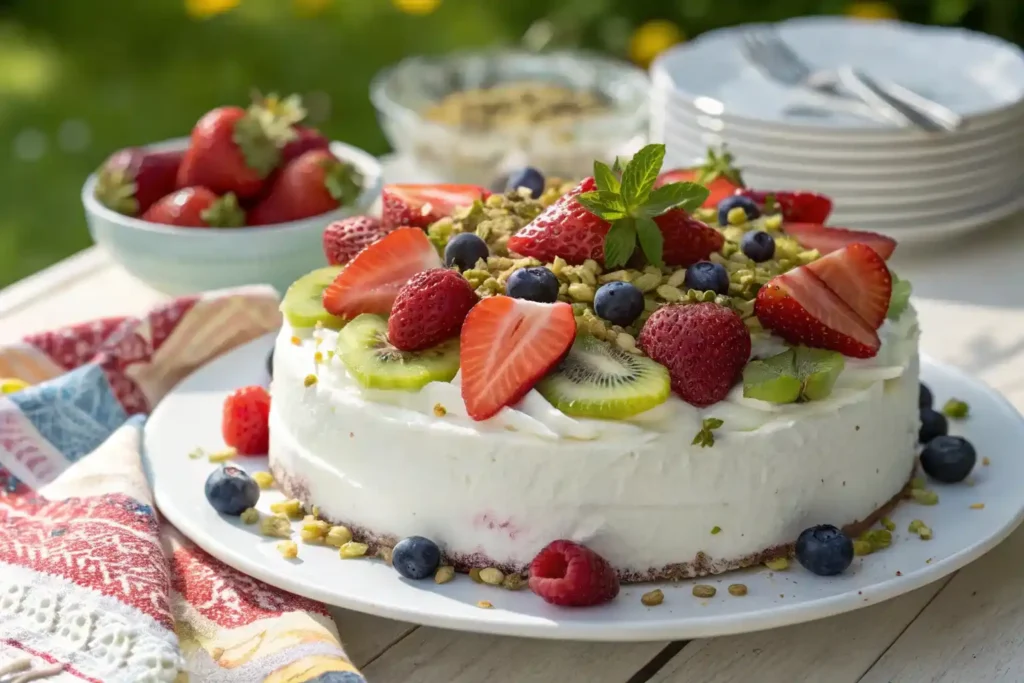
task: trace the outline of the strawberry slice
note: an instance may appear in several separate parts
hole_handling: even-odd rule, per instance
[[[598,189],[594,177],[587,177],[569,192],[558,199],[527,225],[510,237],[507,246],[508,250],[519,255],[533,257],[548,264],[558,257],[573,265],[580,265],[587,259],[593,259],[603,263],[605,238],[612,224],[592,213],[576,200],[577,195]]]
[[[826,227],[819,224],[809,223],[784,223],[783,230],[798,241],[802,246],[808,249],[816,249],[823,255],[839,250],[851,244],[858,243],[867,245],[876,251],[883,259],[888,260],[897,246],[897,242],[893,239],[877,233],[833,227]]]
[[[750,198],[762,207],[766,205],[768,197],[773,197],[785,222],[824,224],[833,209],[833,201],[827,196],[811,192],[801,191],[796,192],[786,191],[762,191],[743,189],[735,193]]]
[[[460,337],[461,392],[469,415],[475,420],[484,420],[498,413],[503,407],[517,402],[567,353],[575,337],[576,328],[572,307],[564,302],[545,304],[502,296],[495,296],[483,300],[470,311],[464,322]]]
[[[420,228],[399,228],[373,243],[357,254],[331,284],[323,292],[323,306],[330,314],[350,319],[362,313],[388,314],[400,289],[413,275],[426,270],[442,267],[442,262],[435,248]]]
[[[805,266],[811,271],[873,328],[877,330],[885,320],[892,292],[892,278],[885,261],[875,250],[865,244],[855,243],[838,251],[833,252]]]
[[[759,290],[755,304],[755,314],[763,325],[790,343],[833,350],[855,358],[869,358],[875,356],[880,346],[880,341],[874,329],[845,302],[806,267],[800,267],[772,279]]]
[[[474,201],[485,199],[490,193],[482,187],[474,185],[440,184],[404,184],[402,185],[385,185],[382,191],[382,225],[387,230],[397,227],[410,226],[426,229],[431,223],[451,214],[458,207],[471,205]]]
[[[673,209],[653,219],[663,234],[663,261],[668,266],[688,266],[708,258],[711,253],[720,251],[724,245],[724,237],[720,232],[689,215],[681,209]]]

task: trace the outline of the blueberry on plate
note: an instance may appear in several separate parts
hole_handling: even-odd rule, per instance
[[[207,479],[205,485],[205,495],[212,507],[222,514],[237,516],[247,509],[255,506],[260,496],[260,489],[256,482],[242,469],[230,465],[226,465],[212,472]]]
[[[269,376],[273,377],[273,367],[274,349],[271,349],[267,357],[266,362],[266,368]]]
[[[446,267],[456,266],[462,271],[472,269],[479,259],[487,259],[490,254],[488,246],[485,241],[474,233],[461,233],[452,237],[447,244],[444,251],[444,260]]]
[[[744,254],[753,261],[758,263],[770,260],[774,256],[775,250],[775,240],[771,235],[763,231],[753,231],[745,233],[741,240],[741,249]]]
[[[948,421],[945,415],[931,408],[922,408],[920,411],[921,426],[919,432],[919,443],[926,444],[936,437],[948,434]]]
[[[518,270],[510,275],[506,283],[506,294],[511,297],[543,303],[554,303],[557,299],[559,287],[559,283],[555,275],[548,269],[544,267],[531,267]]]
[[[941,435],[930,440],[925,446],[921,453],[920,458],[922,468],[929,477],[944,483],[956,483],[964,480],[975,466],[977,459],[976,451],[971,443],[961,436]]]
[[[761,214],[759,207],[750,197],[739,195],[734,195],[722,200],[718,205],[718,223],[722,226],[726,226],[731,224],[728,217],[731,210],[737,208],[741,208],[745,212],[747,221],[753,220],[759,217]]]
[[[729,275],[726,269],[720,264],[709,261],[701,261],[688,267],[685,274],[684,284],[686,288],[701,291],[712,291],[718,294],[727,294],[729,290]]]
[[[933,395],[931,391],[924,383],[920,383],[919,388],[919,406],[921,409],[933,407]]]
[[[506,187],[506,191],[514,191],[521,187],[529,189],[533,198],[536,199],[540,198],[543,193],[545,186],[545,178],[538,170],[532,167],[526,167],[510,172]]]
[[[819,576],[832,576],[840,574],[848,568],[852,562],[854,555],[853,542],[846,534],[835,526],[826,524],[808,528],[801,533],[796,542],[795,553],[797,561],[806,569]]]
[[[414,536],[402,540],[394,546],[392,553],[392,564],[399,574],[408,579],[417,580],[423,579],[433,575],[441,561],[441,554],[437,545],[426,537]]]
[[[614,281],[603,285],[597,290],[594,301],[594,310],[599,317],[614,324],[625,327],[633,323],[644,310],[644,293],[631,283]]]

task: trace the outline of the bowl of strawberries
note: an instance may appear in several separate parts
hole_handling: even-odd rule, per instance
[[[378,197],[382,182],[380,164],[374,156],[345,143],[331,141],[314,128],[301,124],[306,114],[298,98],[257,97],[249,107],[221,106],[201,116],[189,137],[118,150],[83,185],[82,199],[91,236],[130,272],[162,293],[177,294],[266,282],[282,290],[322,258],[322,228],[332,221],[365,213]]]

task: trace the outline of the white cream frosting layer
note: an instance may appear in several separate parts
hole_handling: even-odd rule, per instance
[[[725,401],[700,410],[675,397],[629,421],[584,420],[565,416],[534,391],[486,422],[473,422],[466,414],[458,384],[434,382],[416,392],[364,390],[327,351],[334,348],[335,333],[283,329],[275,348],[270,463],[298,479],[324,515],[383,535],[432,537],[454,555],[482,555],[496,562],[526,564],[549,541],[564,538],[586,543],[623,571],[640,573],[693,559],[700,552],[719,562],[734,561],[794,539],[804,527],[819,523],[845,524],[865,518],[898,493],[911,473],[918,427],[917,315],[910,308],[897,322],[888,321],[879,332],[883,345],[877,357],[865,361],[848,359],[831,397],[825,401],[781,406],[744,398],[738,386]],[[724,420],[710,449],[690,445],[705,416]],[[753,356],[768,356],[785,348],[777,339],[767,337],[755,340]],[[306,388],[304,377],[316,373],[319,382]],[[318,366],[313,357],[318,348],[326,358]]]

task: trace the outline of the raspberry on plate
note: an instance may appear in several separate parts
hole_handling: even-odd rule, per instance
[[[585,546],[566,540],[556,540],[541,550],[531,563],[529,585],[532,591],[548,603],[561,606],[580,607],[598,605],[609,601],[616,597],[619,591],[619,582],[616,572],[606,560]]]
[[[436,345],[458,335],[469,311],[477,303],[478,298],[469,282],[455,271],[441,268],[423,272],[413,276],[400,290],[395,300],[388,322],[388,338],[395,347],[404,351],[419,351]]]
[[[263,386],[249,386],[237,390],[226,398],[223,407],[222,434],[226,444],[234,448],[242,455],[258,455],[267,454],[269,447],[269,433],[268,422],[271,397]]]

